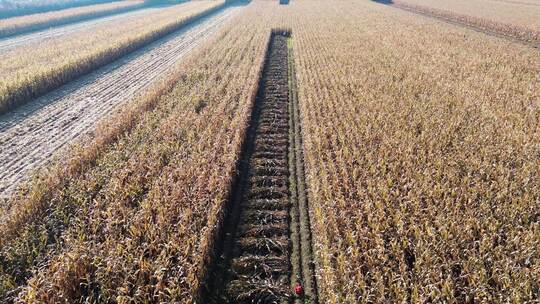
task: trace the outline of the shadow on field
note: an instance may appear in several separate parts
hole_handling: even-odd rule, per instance
[[[232,1],[226,1],[227,5],[230,6],[246,6],[251,3],[251,0],[234,0]]]
[[[393,0],[372,0],[370,1],[382,4],[389,5],[393,4]]]

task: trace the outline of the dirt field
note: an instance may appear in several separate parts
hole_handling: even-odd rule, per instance
[[[179,59],[216,31],[241,9],[237,7],[228,9],[214,16],[178,32],[118,61],[65,86],[39,99],[0,117],[0,144],[3,148],[0,153],[0,193],[3,197],[13,191],[22,180],[28,178],[28,174],[51,159],[59,149],[85,134],[95,126],[100,119],[104,118],[150,84],[156,78],[165,76],[167,70]]]

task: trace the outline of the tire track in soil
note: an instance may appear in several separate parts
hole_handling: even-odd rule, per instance
[[[35,44],[47,40],[75,33],[82,30],[86,30],[92,27],[100,26],[107,23],[112,23],[118,21],[125,21],[137,18],[142,18],[147,15],[166,9],[166,6],[158,6],[154,7],[149,7],[127,12],[122,12],[115,14],[102,17],[98,17],[88,20],[77,22],[72,22],[68,24],[50,27],[50,28],[42,30],[38,30],[27,33],[0,38],[0,53],[5,52],[18,47],[27,47],[31,44]]]
[[[309,230],[307,203],[303,194],[303,169],[297,167],[303,160],[297,156],[301,149],[300,143],[297,111],[291,78],[292,63],[289,59],[288,43],[290,34],[289,30],[274,30],[271,35],[259,87],[238,166],[239,175],[233,188],[224,219],[216,240],[215,259],[211,265],[203,298],[203,303],[262,303],[317,303],[312,267],[303,267],[312,264],[312,254],[304,250],[311,249],[310,236],[305,235]],[[303,292],[296,293],[297,286],[303,286]]]
[[[490,36],[499,38],[507,40],[512,42],[517,43],[537,49],[540,49],[540,42],[531,41],[524,39],[493,29],[472,24],[465,22],[449,17],[447,17],[424,11],[418,8],[397,3],[389,3],[388,5],[395,8],[411,13],[433,19],[453,25],[461,27],[480,33]]]
[[[160,77],[165,77],[167,71],[180,59],[214,33],[226,22],[239,12],[243,8],[229,6],[212,15],[195,22],[176,32],[89,74],[29,103],[0,116],[0,198],[6,198],[15,191],[20,183],[27,179],[34,170],[45,165],[63,148],[80,137],[90,134],[100,120],[110,115],[123,104],[141,92]]]

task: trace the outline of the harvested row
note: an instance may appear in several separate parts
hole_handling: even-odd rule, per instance
[[[245,162],[239,177],[238,199],[232,202],[234,210],[233,217],[238,217],[237,221],[226,221],[225,225],[228,229],[237,228],[226,235],[231,238],[225,241],[223,266],[222,282],[210,290],[216,290],[218,295],[211,303],[286,303],[290,297],[289,289],[290,273],[289,207],[290,209],[288,182],[289,174],[287,158],[288,152],[288,115],[287,48],[285,36],[277,34],[270,38],[268,53],[252,115],[252,124],[247,134],[247,150],[241,157],[241,162]]]
[[[295,174],[291,169],[297,165],[289,157],[295,151],[291,139],[294,140],[294,132],[291,128],[290,110],[292,106],[289,91],[288,31],[275,30],[271,35],[266,60],[252,112],[250,125],[248,129],[240,161],[237,184],[232,193],[228,216],[224,223],[222,242],[217,251],[217,258],[210,274],[203,303],[290,303],[295,295],[291,286],[302,286],[303,278],[300,247],[299,211],[298,204],[291,187],[297,183]],[[298,300],[305,296],[299,291]],[[312,296],[303,300],[312,301]]]
[[[21,52],[18,48],[0,54],[0,113],[3,113],[32,99],[50,91],[80,76],[98,68],[175,31],[186,24],[218,10],[225,5],[222,1],[208,1],[191,2],[174,6],[159,12],[126,22],[119,21],[115,24],[106,24],[63,37],[54,38]],[[66,54],[65,49],[74,50]]]
[[[254,4],[247,8],[250,12],[238,17],[210,43],[181,64],[162,86],[141,97],[135,104],[105,123],[96,133],[95,138],[82,149],[73,151],[74,155],[42,175],[30,188],[28,193],[12,202],[0,220],[0,248],[2,295],[7,297],[6,301],[65,301],[71,303],[100,301],[192,303],[202,283],[205,261],[226,200],[243,138],[263,61],[268,31],[264,23],[254,26],[260,18],[258,7],[268,8],[269,4]]]
[[[62,149],[77,139],[83,137],[93,130],[98,121],[112,114],[134,96],[141,93],[160,77],[166,77],[169,69],[181,58],[204,41],[208,37],[214,34],[231,18],[239,12],[240,8],[233,7],[200,20],[173,34],[96,71],[66,85],[59,89],[5,114],[0,117],[0,178],[0,197],[6,197],[13,193],[23,181],[28,180],[32,172],[52,160]]]
[[[472,15],[460,13],[449,10],[444,10],[433,7],[422,5],[407,3],[409,1],[395,0],[391,6],[415,13],[439,19],[454,24],[462,25],[487,34],[514,39],[528,44],[536,48],[540,48],[540,24],[534,24],[520,25],[520,22],[515,24],[502,22],[496,19],[484,18]],[[540,7],[534,8],[524,7],[523,10],[525,14],[535,11],[533,21],[539,21]],[[508,10],[511,16],[520,16],[513,10]],[[483,3],[487,8],[492,5]]]
[[[50,27],[62,25],[74,22],[78,22],[86,20],[129,11],[141,8],[143,7],[144,2],[140,0],[134,1],[119,1],[111,3],[87,6],[46,13],[4,19],[0,19],[0,39],[8,36],[17,35]]]

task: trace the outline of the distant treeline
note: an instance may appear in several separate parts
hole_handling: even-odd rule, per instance
[[[0,19],[5,18],[38,13],[42,13],[57,10],[88,5],[99,4],[118,1],[120,0],[40,0],[36,1],[28,0],[0,0]]]

